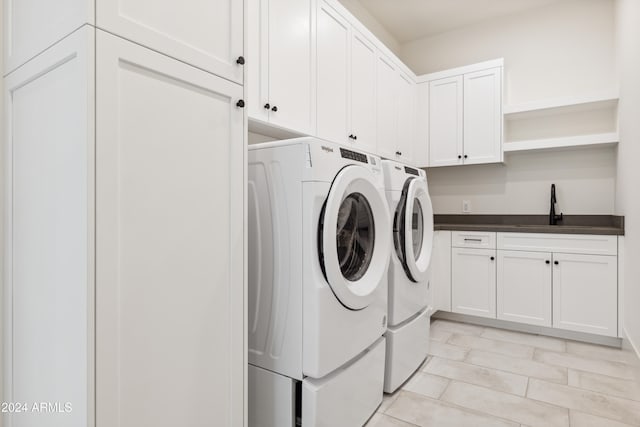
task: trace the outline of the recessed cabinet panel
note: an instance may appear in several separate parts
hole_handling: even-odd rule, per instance
[[[228,79],[241,83],[243,79],[243,66],[236,63],[238,57],[243,55],[243,2],[235,0],[187,0],[178,2],[147,0],[96,0],[97,25],[107,31]]]
[[[433,301],[434,311],[440,310],[449,312],[451,309],[451,231],[435,231],[433,245],[433,254],[430,269],[430,288],[433,295]]]
[[[496,318],[496,251],[488,249],[474,249],[452,248],[452,312],[491,318]]]
[[[313,86],[312,73],[315,51],[312,47],[314,40],[312,30],[312,9],[310,0],[263,0],[268,2],[268,15],[269,41],[268,45],[269,65],[268,71],[269,87],[269,98],[267,102],[271,105],[269,120],[272,124],[306,134],[311,134],[315,131],[312,105],[316,102],[313,98]]]
[[[617,257],[607,256],[566,254],[553,254],[553,323],[554,327],[581,332],[617,337]]]
[[[377,140],[378,154],[382,157],[390,159],[394,159],[397,145],[398,129],[397,99],[396,68],[386,57],[379,55],[377,61]]]
[[[416,90],[415,85],[410,79],[402,74],[397,74],[398,90],[398,126],[397,147],[395,155],[395,159],[405,163],[412,164],[414,159],[413,152],[414,154],[415,134]]]
[[[247,45],[247,58],[252,62],[247,67],[247,77],[248,83],[245,87],[247,94],[248,113],[249,117],[260,120],[268,123],[270,110],[269,99],[269,35],[268,14],[269,4],[268,0],[247,0],[247,23],[248,27],[247,36],[248,40]]]
[[[96,254],[98,261],[96,291],[96,361],[97,425],[119,427],[198,425],[242,426],[245,364],[243,306],[243,175],[244,171],[243,110],[235,106],[243,91],[241,86],[106,33],[97,32],[97,122],[96,126],[97,192]]]
[[[86,23],[93,23],[93,7],[92,2],[85,0],[61,0],[53,1],[31,0],[4,0],[4,19],[3,26],[5,49],[4,75],[8,73],[32,58]]]
[[[339,143],[351,142],[349,126],[349,105],[350,83],[349,62],[350,25],[332,8],[323,1],[318,9],[317,23],[317,135],[321,138]]]
[[[352,29],[351,46],[351,69],[350,73],[351,89],[351,107],[350,111],[351,123],[351,132],[355,136],[354,147],[372,153],[377,153],[376,110],[376,49],[369,41],[356,31]]]
[[[464,112],[463,117],[464,127],[463,131],[464,139],[464,164],[472,164],[498,162],[502,161],[502,119],[501,68],[494,68],[464,75]]]
[[[462,164],[463,146],[463,76],[456,76],[430,82],[429,93],[429,137],[430,149],[429,154],[430,166],[445,166]]]
[[[73,411],[59,416],[31,411],[3,414],[4,421],[15,427],[44,426],[56,427],[85,426],[91,416],[88,404],[92,399],[90,371],[93,344],[90,318],[93,305],[93,241],[92,237],[93,217],[93,81],[93,31],[86,27],[50,49],[11,74],[5,81],[8,135],[6,148],[8,189],[5,264],[5,336],[4,400],[10,402],[27,402],[29,407],[36,402],[72,402]]]
[[[535,252],[498,251],[497,278],[497,318],[499,319],[543,326],[552,326],[552,253]]]

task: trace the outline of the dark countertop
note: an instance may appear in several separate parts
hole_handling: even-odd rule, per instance
[[[512,232],[531,233],[580,234],[611,235],[624,235],[624,217],[609,215],[564,215],[564,219],[556,225],[548,225],[549,219],[548,215],[434,215],[434,230],[477,231]]]

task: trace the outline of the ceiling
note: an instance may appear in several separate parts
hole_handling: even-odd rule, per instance
[[[400,43],[404,43],[469,25],[492,18],[513,14],[565,0],[359,0],[360,4],[383,25],[390,34]]]

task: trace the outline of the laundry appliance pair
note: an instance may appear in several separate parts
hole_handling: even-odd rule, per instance
[[[249,146],[248,190],[249,290],[248,294],[249,386],[249,426],[311,426],[353,427],[363,425],[381,403],[384,391],[392,391],[405,381],[426,358],[429,331],[428,272],[433,232],[433,218],[424,172],[312,137]]]

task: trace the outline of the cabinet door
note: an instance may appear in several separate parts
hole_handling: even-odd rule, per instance
[[[497,278],[497,318],[505,320],[543,326],[552,326],[552,280],[551,253],[510,251],[498,251]]]
[[[85,0],[59,0],[55,1],[37,0],[4,0],[4,19],[1,31],[5,47],[4,76],[12,71],[86,23],[94,24],[94,13],[93,2]]]
[[[494,68],[464,75],[464,164],[472,164],[489,163],[502,161],[502,100],[501,85],[502,75],[501,68]]]
[[[433,307],[435,312],[439,310],[451,312],[451,231],[435,231],[433,252],[430,269],[430,279],[431,283],[430,288],[433,295]]]
[[[313,13],[310,0],[269,0],[268,17],[269,35],[268,39],[269,47],[269,101],[271,108],[269,115],[269,119],[272,124],[305,134],[314,134],[315,115],[314,83],[312,79],[312,71],[315,66],[315,49],[312,49],[313,40],[312,35],[312,21]]]
[[[235,62],[243,54],[243,2],[235,0],[187,0],[178,2],[146,0],[96,0],[96,22],[99,27],[112,33],[228,79],[241,83],[243,79],[243,66]]]
[[[94,29],[84,27],[21,67],[6,78],[5,94],[7,126],[5,176],[7,180],[5,244],[4,317],[4,400],[10,402],[72,402],[72,413],[58,414],[31,412],[2,414],[5,422],[14,427],[44,426],[49,427],[79,427],[92,425],[93,379],[93,248],[93,172],[93,111]]]
[[[398,130],[396,155],[395,159],[404,163],[413,164],[414,160],[415,129],[416,97],[415,83],[403,74],[397,74],[398,90],[398,105],[397,109],[398,119]]]
[[[429,159],[430,167],[455,165],[462,164],[463,144],[463,80],[461,75],[449,78],[441,79],[430,82],[429,91]]]
[[[553,253],[553,327],[608,336],[617,336],[617,257],[611,256],[564,254]]]
[[[317,136],[324,139],[344,144],[352,141],[349,137],[348,113],[350,85],[349,76],[350,59],[349,61],[350,27],[349,23],[325,2],[321,0],[317,14]]]
[[[269,42],[268,21],[269,17],[268,12],[269,0],[247,0],[247,36],[248,40],[247,45],[247,60],[251,62],[247,66],[247,83],[245,87],[247,92],[248,116],[251,118],[260,120],[268,123],[270,110],[269,99]]]
[[[379,55],[377,59],[377,91],[376,95],[377,101],[377,141],[378,154],[382,157],[394,160],[397,149],[397,120],[398,116],[397,109],[397,70],[390,60],[384,56]]]
[[[452,248],[452,312],[491,318],[496,318],[496,264],[495,259],[496,251],[488,249],[474,249]]]
[[[97,263],[96,286],[96,395],[97,426],[121,427],[197,425],[206,426],[242,426],[246,353],[244,346],[243,296],[246,287],[244,275],[244,196],[245,144],[243,140],[243,110],[235,106],[243,91],[241,86],[98,30],[96,91],[97,101],[96,249]]]
[[[351,106],[350,110],[351,124],[351,132],[354,136],[355,147],[371,153],[377,153],[376,106],[376,50],[373,44],[356,31],[352,29],[351,46],[351,70],[350,74],[351,90]]]

